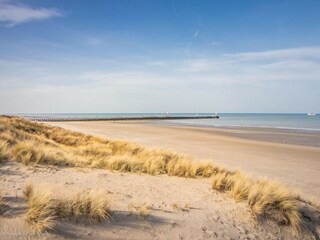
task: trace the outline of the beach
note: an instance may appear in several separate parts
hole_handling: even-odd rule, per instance
[[[0,240],[107,240],[320,240],[320,1],[195,1],[122,1],[112,0],[42,1],[0,0]]]
[[[159,148],[165,148],[180,152],[189,154],[198,159],[207,159],[231,169],[235,169],[239,168],[247,173],[256,177],[266,177],[283,182],[291,187],[296,188],[306,195],[310,197],[320,198],[320,181],[319,177],[320,167],[320,135],[318,132],[259,128],[213,128],[203,127],[170,125],[163,123],[147,121],[115,122],[102,122],[50,122],[48,124],[107,138],[135,141],[146,146]]]
[[[16,236],[27,238],[63,240],[68,239],[98,240],[107,239],[272,239],[319,239],[319,185],[318,176],[319,169],[317,141],[319,137],[316,132],[295,131],[255,128],[214,128],[178,125],[160,121],[133,121],[109,122],[99,121],[34,123],[20,118],[2,116],[0,120],[1,126],[0,151],[2,155],[0,169],[1,194],[0,199],[0,239],[11,239]],[[301,188],[301,194],[294,192],[296,188]],[[233,171],[239,168],[243,171]],[[264,176],[269,178],[260,180]]]

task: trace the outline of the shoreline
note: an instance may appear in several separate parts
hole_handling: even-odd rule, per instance
[[[257,140],[253,138],[259,137],[259,133],[246,130],[244,134],[243,130],[208,128],[184,126],[168,126],[153,124],[149,121],[139,122],[100,122],[51,122],[46,124],[62,127],[71,130],[106,138],[132,141],[149,147],[170,149],[174,151],[191,155],[198,159],[207,159],[231,169],[240,169],[255,177],[266,177],[280,181],[294,188],[299,189],[308,196],[320,199],[320,184],[319,180],[320,164],[320,147],[292,144],[290,142],[282,143],[273,141],[274,139],[267,141],[263,139]],[[279,131],[270,135],[278,137]],[[317,141],[319,136],[316,135],[313,141]],[[297,138],[301,138],[301,135],[293,135]]]
[[[169,122],[171,120],[164,120],[165,124],[162,124],[163,125],[183,126],[203,127],[210,128],[232,129],[258,129],[284,130],[291,131],[311,132],[318,133],[320,134],[320,129],[312,128],[301,128],[293,127],[275,126],[277,127],[271,126],[263,126],[243,125],[213,125],[207,124],[189,123]],[[160,124],[161,126],[161,122],[159,120],[159,126]],[[158,123],[154,123],[154,124],[158,124]]]
[[[236,137],[260,141],[264,141],[278,143],[298,145],[316,147],[320,147],[320,130],[291,128],[273,127],[247,126],[217,126],[202,124],[183,124],[172,122],[163,122],[159,121],[155,122],[151,121],[146,121],[143,123],[150,125],[170,126],[179,127],[189,127],[209,129],[213,129],[222,133],[225,133]],[[261,135],[255,135],[255,133],[263,134]]]

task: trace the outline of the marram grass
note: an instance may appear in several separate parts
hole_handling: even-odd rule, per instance
[[[56,215],[55,217],[54,202],[52,196],[51,190],[48,188],[43,186],[43,187],[37,189],[32,191],[27,201],[27,208],[26,219],[28,223],[32,226],[33,230],[40,232],[47,230],[51,230],[54,228],[56,221],[55,222]]]
[[[199,161],[189,156],[162,149],[149,149],[132,142],[105,139],[33,122],[21,118],[0,116],[0,162],[8,160],[21,162],[26,165],[44,164],[62,166],[92,167],[127,172],[136,172],[154,175],[163,174],[182,177],[212,177],[212,186],[214,190],[229,192],[236,201],[245,201],[256,217],[275,220],[278,224],[291,226],[300,231],[308,219],[319,219],[314,224],[319,225],[320,218],[311,215],[319,216],[319,204],[304,200],[299,194],[279,183],[265,179],[256,179],[246,175],[239,171],[231,171],[210,162]],[[82,207],[82,203],[91,205],[93,200],[80,195],[76,199],[60,202],[58,214],[53,215],[67,218],[71,217],[80,218],[84,216],[90,219],[102,220],[108,216],[98,210]],[[48,219],[46,228],[50,228],[54,218],[48,213],[51,202],[43,195],[43,201],[49,201],[48,206],[33,210],[29,215],[29,221],[43,225],[43,219]],[[44,214],[35,219],[31,213],[42,210]],[[85,211],[82,209],[90,209]]]
[[[83,220],[87,220],[90,222],[96,221],[100,222],[109,218],[110,214],[110,200],[106,192],[99,190],[94,190],[87,192],[83,192],[72,195],[65,198],[57,198],[55,193],[50,186],[42,185],[34,187],[31,183],[25,186],[24,192],[27,198],[27,210],[26,219],[36,233],[54,229],[58,219],[65,219],[74,220],[77,222]]]
[[[207,162],[201,162],[184,155],[161,149],[148,149],[134,143],[123,141],[107,140],[70,131],[56,127],[50,127],[45,125],[32,122],[16,117],[0,117],[0,157],[1,161],[6,159],[20,162],[26,165],[46,164],[62,166],[94,167],[127,172],[135,172],[146,173],[154,175],[161,174],[165,174],[184,177],[210,177],[218,168]]]
[[[261,179],[257,180],[244,174],[239,171],[237,171],[230,173],[218,173],[212,177],[212,187],[217,190],[230,192],[233,197],[236,201],[245,201],[255,215],[260,218],[267,219],[271,219],[275,221],[280,225],[289,225],[299,232],[303,220],[302,218],[304,213],[302,212],[303,206],[300,201],[300,197],[298,193],[286,187],[278,182],[265,179]]]

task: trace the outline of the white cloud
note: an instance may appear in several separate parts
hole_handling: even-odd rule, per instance
[[[184,72],[200,72],[210,70],[212,66],[211,65],[210,60],[205,59],[201,59],[199,60],[194,60],[186,61],[183,66],[177,69],[177,71]]]
[[[6,23],[6,26],[11,27],[16,25],[19,24],[31,21],[47,19],[54,17],[59,17],[63,15],[61,11],[57,9],[53,8],[31,8],[30,6],[19,4],[0,3],[0,22],[2,22]]]
[[[192,60],[184,61],[182,65],[182,66],[177,69],[178,72],[204,72],[211,71],[222,65],[224,65],[230,63],[230,60],[220,59],[195,59],[197,60]]]
[[[77,78],[81,80],[87,81],[89,83],[90,81],[93,85],[104,86],[146,86],[148,85],[155,80],[155,78],[150,76],[148,73],[136,71],[130,72],[123,71],[121,72],[115,72],[95,71],[88,71],[90,72],[85,72],[78,76]]]
[[[283,81],[300,83],[311,82],[320,82],[320,47],[306,47],[302,48],[283,49],[260,52],[249,52],[230,54],[224,54],[213,58],[191,60],[182,62],[176,69],[176,71],[198,80],[209,85],[220,84],[248,84],[261,83],[276,84]]]
[[[222,56],[226,57],[239,59],[244,60],[263,60],[274,59],[295,58],[316,58],[320,59],[320,47],[303,47],[299,48],[296,48],[282,49],[266,51],[256,52],[247,52],[239,53],[225,54]]]

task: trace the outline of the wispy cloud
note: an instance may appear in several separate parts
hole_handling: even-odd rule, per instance
[[[197,60],[192,60],[184,62],[183,66],[179,67],[177,70],[177,71],[182,72],[199,72],[206,71],[212,68],[212,65],[210,60],[206,59],[201,59]]]
[[[320,47],[302,47],[298,48],[294,48],[282,49],[266,51],[256,52],[247,52],[239,53],[225,54],[222,56],[226,57],[235,58],[245,60],[255,60],[274,59],[295,58],[316,58],[320,59]]]
[[[192,37],[196,38],[198,36],[199,32],[199,30],[197,30],[194,34],[194,36]]]
[[[226,59],[220,59],[216,58],[218,59],[199,59],[184,61],[182,65],[176,69],[179,72],[204,72],[211,71],[217,68],[227,64],[231,63],[231,61]]]
[[[0,1],[0,22],[4,22],[7,27],[12,27],[16,25],[32,21],[41,20],[47,19],[55,17],[59,17],[63,16],[63,14],[60,10],[53,8],[33,8],[29,6],[21,4],[1,3]]]
[[[304,48],[283,49],[261,52],[257,52],[228,54],[224,54],[213,58],[201,59],[195,59],[182,62],[176,69],[177,72],[187,76],[196,82],[200,82],[209,86],[231,86],[236,87],[240,85],[248,85],[252,86],[258,84],[266,84],[269,86],[276,86],[281,83],[286,82],[297,86],[306,84],[319,84],[320,68],[320,47],[302,47]]]
[[[87,81],[89,83],[91,82],[92,84],[102,86],[100,85],[107,86],[138,86],[136,85],[144,86],[148,85],[153,80],[152,78],[148,78],[146,73],[137,71],[129,72],[123,71],[125,72],[115,72],[95,71],[91,71],[87,72],[84,72],[76,78]]]
[[[264,68],[280,68],[285,69],[294,66],[294,67],[319,66],[320,64],[320,47],[316,46],[314,47],[307,47],[284,49],[256,52],[229,53],[214,57],[215,58],[196,59],[184,61],[181,66],[177,68],[177,71],[184,72],[203,72],[215,70],[217,66],[221,67],[230,66],[237,67],[235,66],[253,65]]]

